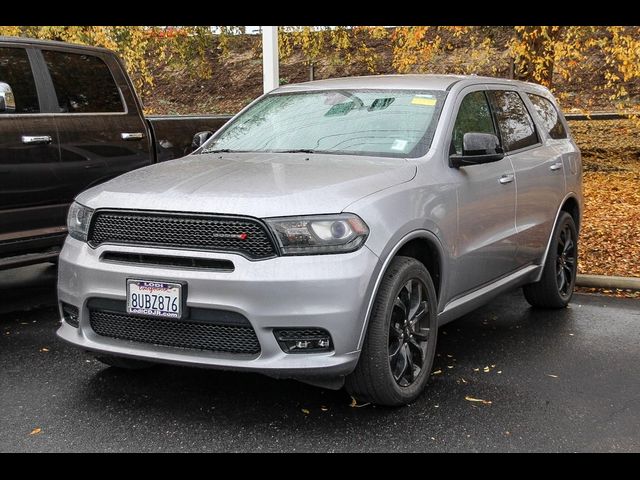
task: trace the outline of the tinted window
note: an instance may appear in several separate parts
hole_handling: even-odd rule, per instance
[[[36,113],[40,112],[37,92],[29,60],[25,49],[19,48],[8,48],[2,47],[0,50],[0,81],[8,84],[12,89],[15,101],[16,107],[15,113]]]
[[[118,89],[106,64],[99,58],[92,55],[43,50],[43,55],[50,72],[57,96],[60,112],[76,113],[123,112],[123,106]]]
[[[556,108],[551,101],[541,96],[533,94],[528,94],[529,98],[531,101],[546,130],[553,139],[562,139],[567,138],[566,131]]]
[[[466,95],[462,101],[460,106],[454,127],[452,141],[453,146],[457,154],[462,154],[464,134],[470,132],[496,134],[495,129],[486,95],[481,91],[477,91]]]
[[[506,151],[512,151],[527,147],[536,144],[538,140],[533,121],[522,99],[516,91],[493,91],[497,121],[499,127]]]

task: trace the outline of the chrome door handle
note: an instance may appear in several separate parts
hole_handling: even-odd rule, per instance
[[[21,137],[22,143],[31,145],[42,144],[48,144],[52,143],[52,137],[48,135],[34,136],[28,136],[24,135]]]
[[[144,134],[140,132],[136,132],[134,133],[121,133],[121,139],[127,141],[136,140],[140,140],[144,138]]]
[[[556,171],[561,169],[563,165],[562,162],[557,162],[555,163],[549,167],[551,171]]]
[[[512,174],[504,174],[499,178],[499,182],[502,184],[506,184],[511,183],[514,179],[514,175]]]

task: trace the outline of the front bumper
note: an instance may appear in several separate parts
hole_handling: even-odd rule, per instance
[[[75,328],[63,321],[57,333],[59,337],[86,350],[159,362],[227,369],[257,371],[277,377],[306,378],[343,376],[354,370],[359,355],[358,346],[373,286],[378,257],[366,247],[349,254],[289,257],[282,257],[261,261],[251,261],[239,255],[210,252],[199,252],[170,249],[106,245],[93,249],[83,242],[68,238],[60,255],[58,279],[58,299],[79,308],[79,327]],[[187,306],[234,311],[244,315],[253,326],[262,351],[254,358],[226,353],[176,348],[116,339],[98,335],[91,328],[87,303],[92,298],[126,301],[126,278],[133,278],[163,281],[183,281],[188,283]],[[236,268],[233,272],[174,268],[125,263],[105,262],[99,258],[105,251],[143,253],[230,260]],[[284,327],[318,327],[328,330],[333,340],[334,352],[285,354],[273,335],[273,329]]]

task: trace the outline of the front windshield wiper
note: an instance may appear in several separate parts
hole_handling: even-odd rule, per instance
[[[227,153],[234,152],[234,150],[228,149],[206,149],[201,153]]]
[[[288,150],[278,150],[274,152],[276,153],[316,153],[316,150],[310,149],[290,149]]]

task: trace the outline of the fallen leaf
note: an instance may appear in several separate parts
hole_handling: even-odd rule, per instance
[[[44,347],[40,349],[40,352],[49,352],[49,349],[45,347]]]
[[[321,406],[320,409],[321,411],[325,412],[329,410],[326,406]]]
[[[487,373],[490,371],[490,368],[487,366],[485,366],[483,370],[486,374]]]
[[[461,383],[465,383],[466,385],[467,381],[462,377],[460,377],[460,380],[463,382]]]
[[[307,409],[303,409],[305,408],[301,409],[301,410],[305,415],[309,415],[310,413],[311,412]]]
[[[431,373],[431,375],[435,375],[442,374],[442,370],[440,369],[438,370],[437,370]]]
[[[42,429],[38,427],[32,430],[29,435],[36,435],[41,433],[42,431]]]
[[[479,372],[479,368],[473,368],[474,373],[475,372]]]
[[[553,374],[547,374],[547,376],[554,378],[558,378],[558,376]]]
[[[451,369],[455,367],[453,365],[449,365],[448,364],[447,368]]]
[[[502,371],[497,371],[498,374],[502,374]]]
[[[472,402],[480,403],[488,405],[492,404],[492,401],[481,399],[474,398],[469,396],[465,396],[465,400]]]

